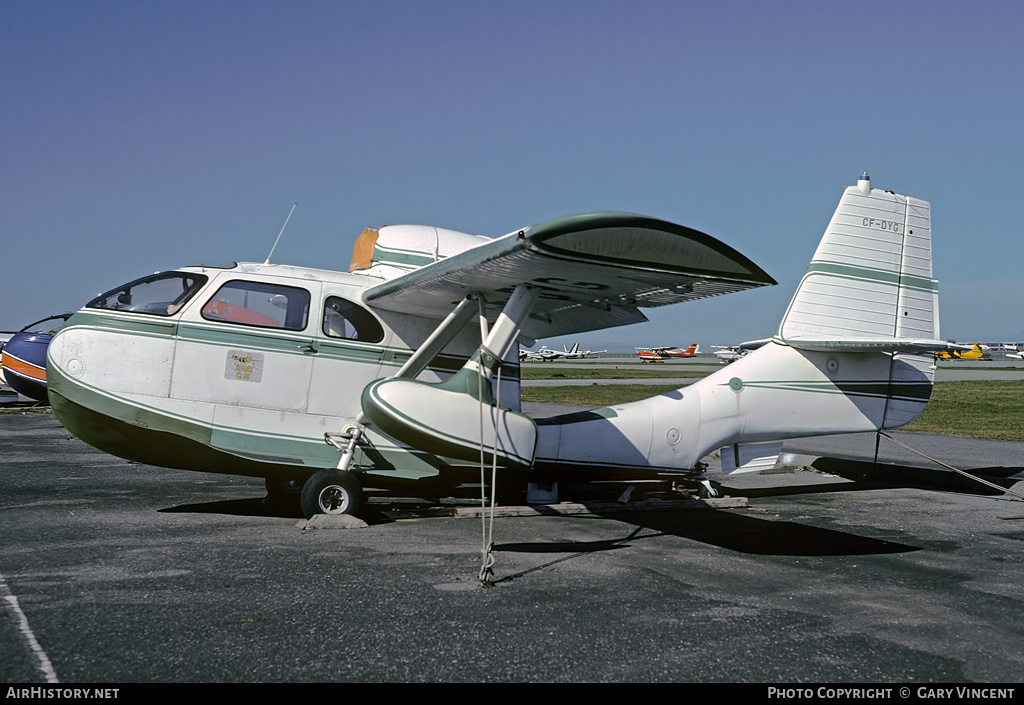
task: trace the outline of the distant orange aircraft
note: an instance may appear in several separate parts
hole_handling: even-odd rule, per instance
[[[683,350],[675,346],[647,348],[636,348],[636,354],[640,357],[641,362],[662,363],[667,358],[681,358],[694,357],[697,353],[699,349],[699,344],[691,344],[687,349]]]

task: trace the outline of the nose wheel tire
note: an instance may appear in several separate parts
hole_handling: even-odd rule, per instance
[[[307,480],[301,491],[300,502],[303,515],[308,519],[317,514],[356,514],[362,506],[362,491],[357,479],[349,472],[331,468],[319,471]]]

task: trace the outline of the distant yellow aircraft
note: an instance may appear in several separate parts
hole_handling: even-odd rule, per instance
[[[970,350],[958,350],[935,352],[935,359],[982,359],[988,352],[988,347],[978,344],[974,344]]]

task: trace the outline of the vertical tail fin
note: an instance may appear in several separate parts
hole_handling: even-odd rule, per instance
[[[866,171],[856,186],[847,187],[778,331],[780,340],[797,346],[808,343],[856,344],[887,340],[939,340],[937,282],[932,278],[930,204],[925,201],[872,188]]]
[[[847,187],[780,326],[776,339],[795,348],[828,352],[878,351],[892,353],[884,388],[885,405],[877,427],[890,428],[908,423],[921,413],[929,397],[934,374],[932,353],[949,347],[940,339],[937,282],[932,276],[930,204],[922,200],[872,188],[866,171],[856,186]],[[863,379],[856,381],[861,390],[884,381],[862,371]]]

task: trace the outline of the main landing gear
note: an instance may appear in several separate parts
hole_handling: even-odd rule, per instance
[[[316,514],[357,514],[363,504],[363,493],[359,481],[352,473],[334,468],[327,468],[316,473],[304,481],[292,479],[266,478],[267,495],[263,503],[277,511],[292,512],[299,511],[307,520]]]
[[[308,519],[317,514],[356,514],[362,506],[362,489],[357,479],[349,471],[333,468],[329,468],[317,472],[306,481],[301,490],[299,498],[302,515]]]

